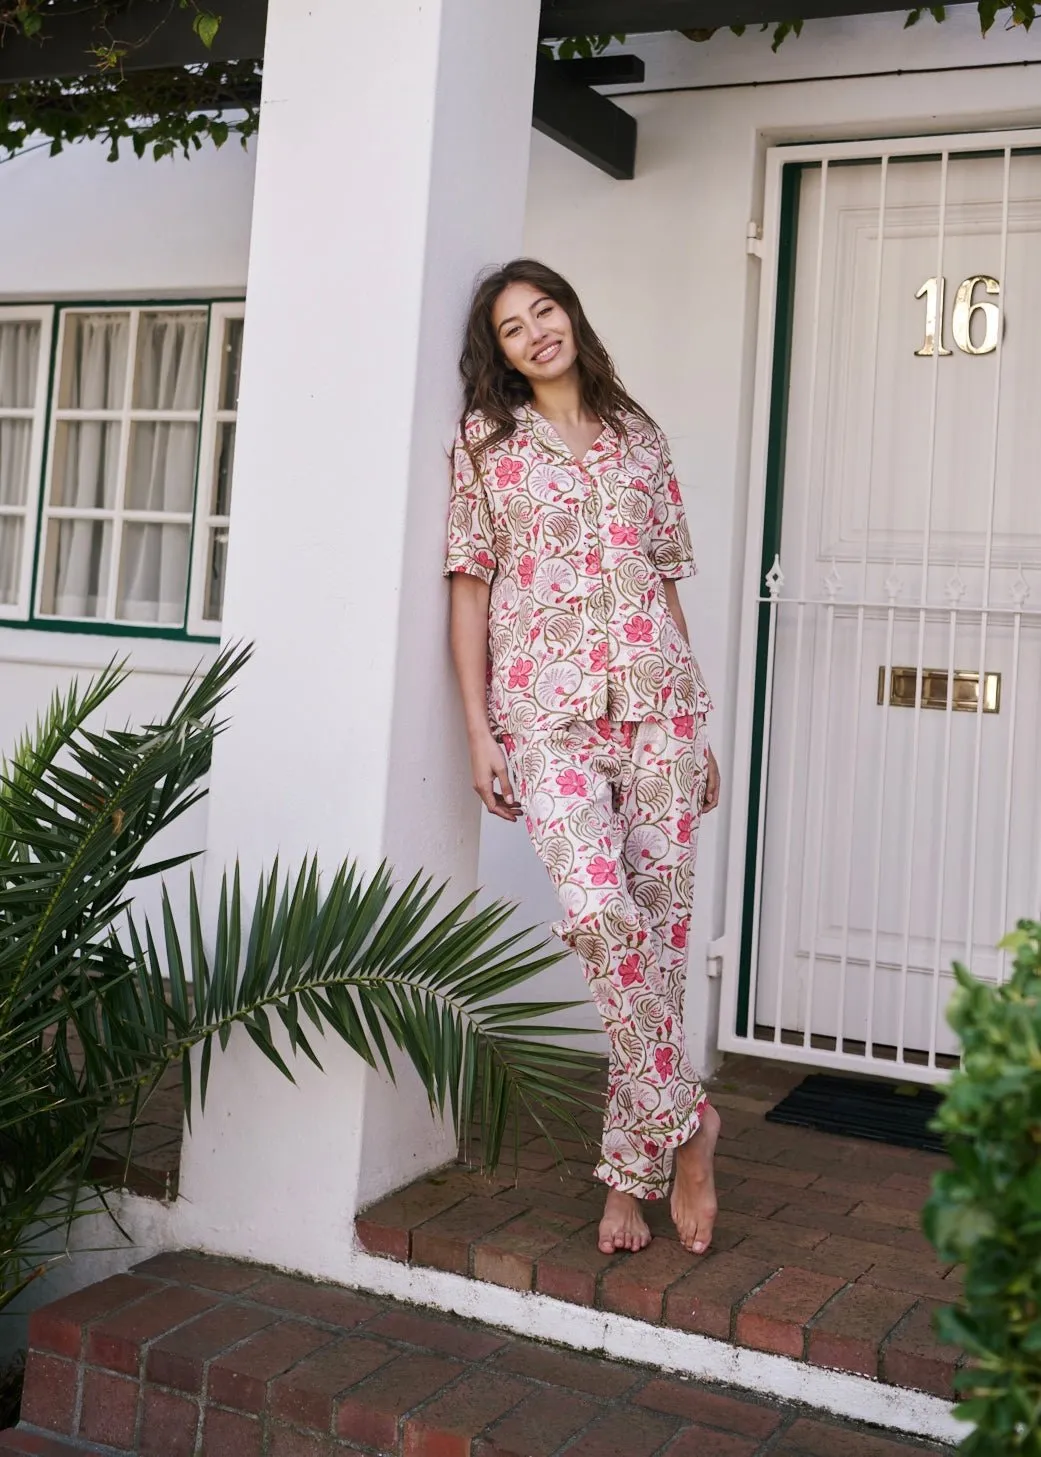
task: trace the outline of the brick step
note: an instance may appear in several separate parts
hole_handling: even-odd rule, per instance
[[[812,1415],[804,1410],[625,1363],[612,1362],[513,1337],[507,1333],[343,1289],[282,1276],[265,1268],[187,1254],[163,1255],[33,1314],[22,1413],[26,1426],[0,1437],[0,1451],[58,1457],[74,1453],[141,1454],[146,1457],[326,1457],[348,1451],[400,1457],[786,1457],[900,1457],[948,1449]]]

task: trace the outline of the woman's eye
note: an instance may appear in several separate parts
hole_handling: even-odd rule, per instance
[[[541,318],[546,316],[553,311],[551,305],[544,308],[539,311],[537,316]]]

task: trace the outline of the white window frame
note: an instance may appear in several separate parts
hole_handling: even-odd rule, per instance
[[[195,496],[195,523],[190,565],[187,628],[189,636],[218,636],[221,631],[221,621],[205,615],[208,576],[210,531],[229,532],[230,516],[213,514],[212,508],[217,469],[220,425],[237,422],[238,408],[220,409],[220,398],[223,370],[222,352],[226,327],[229,321],[244,320],[245,300],[211,303],[210,319]]]
[[[0,621],[25,621],[29,618],[33,571],[39,532],[39,507],[49,402],[48,391],[55,309],[50,305],[0,305],[0,322],[37,321],[40,326],[40,336],[34,406],[28,409],[0,408],[0,418],[30,419],[32,427],[25,506],[0,506],[0,515],[23,519],[22,555],[16,599],[13,603],[0,604]]]

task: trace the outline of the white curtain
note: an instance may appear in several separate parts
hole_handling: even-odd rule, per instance
[[[124,522],[115,615],[125,620],[177,623],[183,619],[187,584],[190,526]],[[138,409],[198,411],[200,405],[206,325],[204,312],[147,313],[140,318],[132,404]],[[125,500],[126,510],[187,513],[192,511],[198,426],[193,422],[135,422],[131,427]],[[126,377],[127,323],[125,316],[78,316],[71,365],[65,376],[68,408],[121,408]],[[53,523],[60,532],[53,611],[61,616],[94,616],[104,612],[111,538],[108,524],[89,522]],[[120,426],[101,422],[66,422],[67,442],[55,503],[97,508],[114,504]]]
[[[69,315],[66,320],[65,353],[59,406],[71,409],[117,409],[123,406],[127,363],[128,321],[125,315]],[[115,422],[67,421],[59,423],[51,504],[84,509],[111,507],[115,500],[120,426]],[[111,532],[109,523],[86,520],[51,521],[50,532],[57,535],[53,550],[53,587],[47,609],[59,616],[93,617],[104,611]]]
[[[0,324],[0,410],[33,408],[35,402],[41,325],[35,320],[12,321]],[[28,477],[33,425],[30,419],[0,418],[0,507],[24,507],[28,497]],[[16,602],[20,579],[25,526],[23,514],[2,514],[0,518],[0,604],[8,605]]]
[[[187,587],[190,526],[178,524],[169,525],[129,523],[124,523],[118,613],[121,618],[172,623],[183,620]],[[205,313],[175,313],[143,315],[140,323],[134,405],[140,408],[176,411],[196,411],[200,408],[206,328]],[[127,509],[155,512],[192,513],[199,425],[195,423],[138,422],[133,426],[126,497]]]

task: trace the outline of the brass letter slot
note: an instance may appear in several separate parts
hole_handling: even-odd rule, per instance
[[[915,708],[918,671],[915,667],[898,666],[891,668],[889,706]],[[956,670],[953,674],[953,710],[976,713],[978,704],[980,673],[970,670]],[[921,673],[922,696],[921,703],[922,708],[945,710],[947,706],[948,674],[946,670],[924,668]],[[994,714],[1000,711],[1001,674],[987,671],[984,675],[983,712]],[[878,672],[878,704],[883,705],[885,701],[886,668],[880,665]]]

